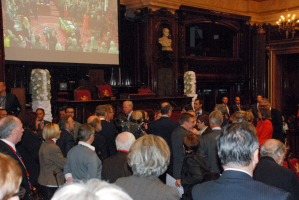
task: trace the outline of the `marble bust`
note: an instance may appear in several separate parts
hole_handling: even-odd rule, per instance
[[[173,49],[171,47],[172,44],[172,40],[168,38],[169,34],[169,30],[168,28],[164,28],[163,31],[163,35],[160,39],[159,37],[159,42],[162,46],[162,51],[173,51]]]

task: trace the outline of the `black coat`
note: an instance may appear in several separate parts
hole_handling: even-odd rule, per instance
[[[260,158],[254,172],[253,177],[256,180],[275,187],[279,188],[292,194],[294,199],[298,200],[299,198],[299,185],[296,173],[293,171],[277,164],[273,158],[271,157],[266,156]]]
[[[283,133],[283,125],[282,114],[279,110],[272,108],[271,109],[271,120],[273,127],[273,133],[272,138],[279,140],[284,143],[285,143],[285,137]]]
[[[108,122],[105,120],[101,120],[102,129],[99,133],[99,134],[104,136],[106,140],[108,148],[108,156],[111,156],[117,153],[115,141],[115,139],[119,132],[117,130],[113,124]]]
[[[21,107],[19,102],[16,96],[16,95],[10,93],[6,93],[6,96],[5,109],[9,115],[13,115],[18,116],[21,110]]]
[[[183,200],[192,200],[192,190],[193,186],[202,182],[203,180],[203,173],[206,171],[210,171],[210,167],[207,160],[201,156],[197,153],[192,153],[190,154],[186,154],[186,155],[183,162],[181,174],[181,185],[182,185],[184,189],[184,193],[182,197]],[[204,169],[203,171],[201,170]]]
[[[67,156],[68,151],[75,145],[75,142],[73,137],[67,130],[63,129],[61,132],[60,137],[57,141],[56,143],[60,148],[64,157],[66,158]]]
[[[93,144],[92,142],[92,146],[96,147],[95,148],[95,150],[98,156],[102,162],[107,158],[109,157],[108,153],[108,149],[107,144],[105,137],[97,132],[95,132],[95,138]]]

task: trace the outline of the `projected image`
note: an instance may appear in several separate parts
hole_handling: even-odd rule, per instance
[[[35,49],[42,54],[41,58],[45,58],[47,62],[52,61],[69,62],[65,58],[70,56],[63,56],[56,58],[57,51],[68,52],[73,52],[107,54],[119,54],[118,29],[118,11],[117,0],[2,0],[4,31],[4,43],[6,56],[13,60],[23,60],[18,57],[31,56],[29,52],[33,52],[33,57],[39,61],[44,61],[37,57]],[[8,55],[18,53],[23,55]],[[95,58],[95,63],[100,63]],[[88,61],[85,63],[93,63]],[[71,55],[69,53],[64,55]]]

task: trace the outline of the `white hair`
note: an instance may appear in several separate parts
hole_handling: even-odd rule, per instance
[[[56,49],[57,51],[61,51],[62,49],[62,47],[60,43],[57,43],[56,45]]]
[[[135,141],[136,140],[134,135],[132,133],[128,132],[123,132],[119,134],[118,134],[115,141],[116,142],[116,146],[117,150],[124,150],[129,151],[131,146]]]
[[[133,200],[132,198],[119,187],[113,184],[110,184],[104,181],[101,181],[97,179],[91,179],[86,182],[87,183],[82,182],[78,183],[68,184],[57,190],[51,200],[83,200],[81,199],[88,200]]]

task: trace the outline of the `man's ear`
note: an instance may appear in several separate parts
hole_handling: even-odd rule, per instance
[[[259,149],[256,149],[253,154],[252,159],[252,160],[256,165],[259,161]]]

